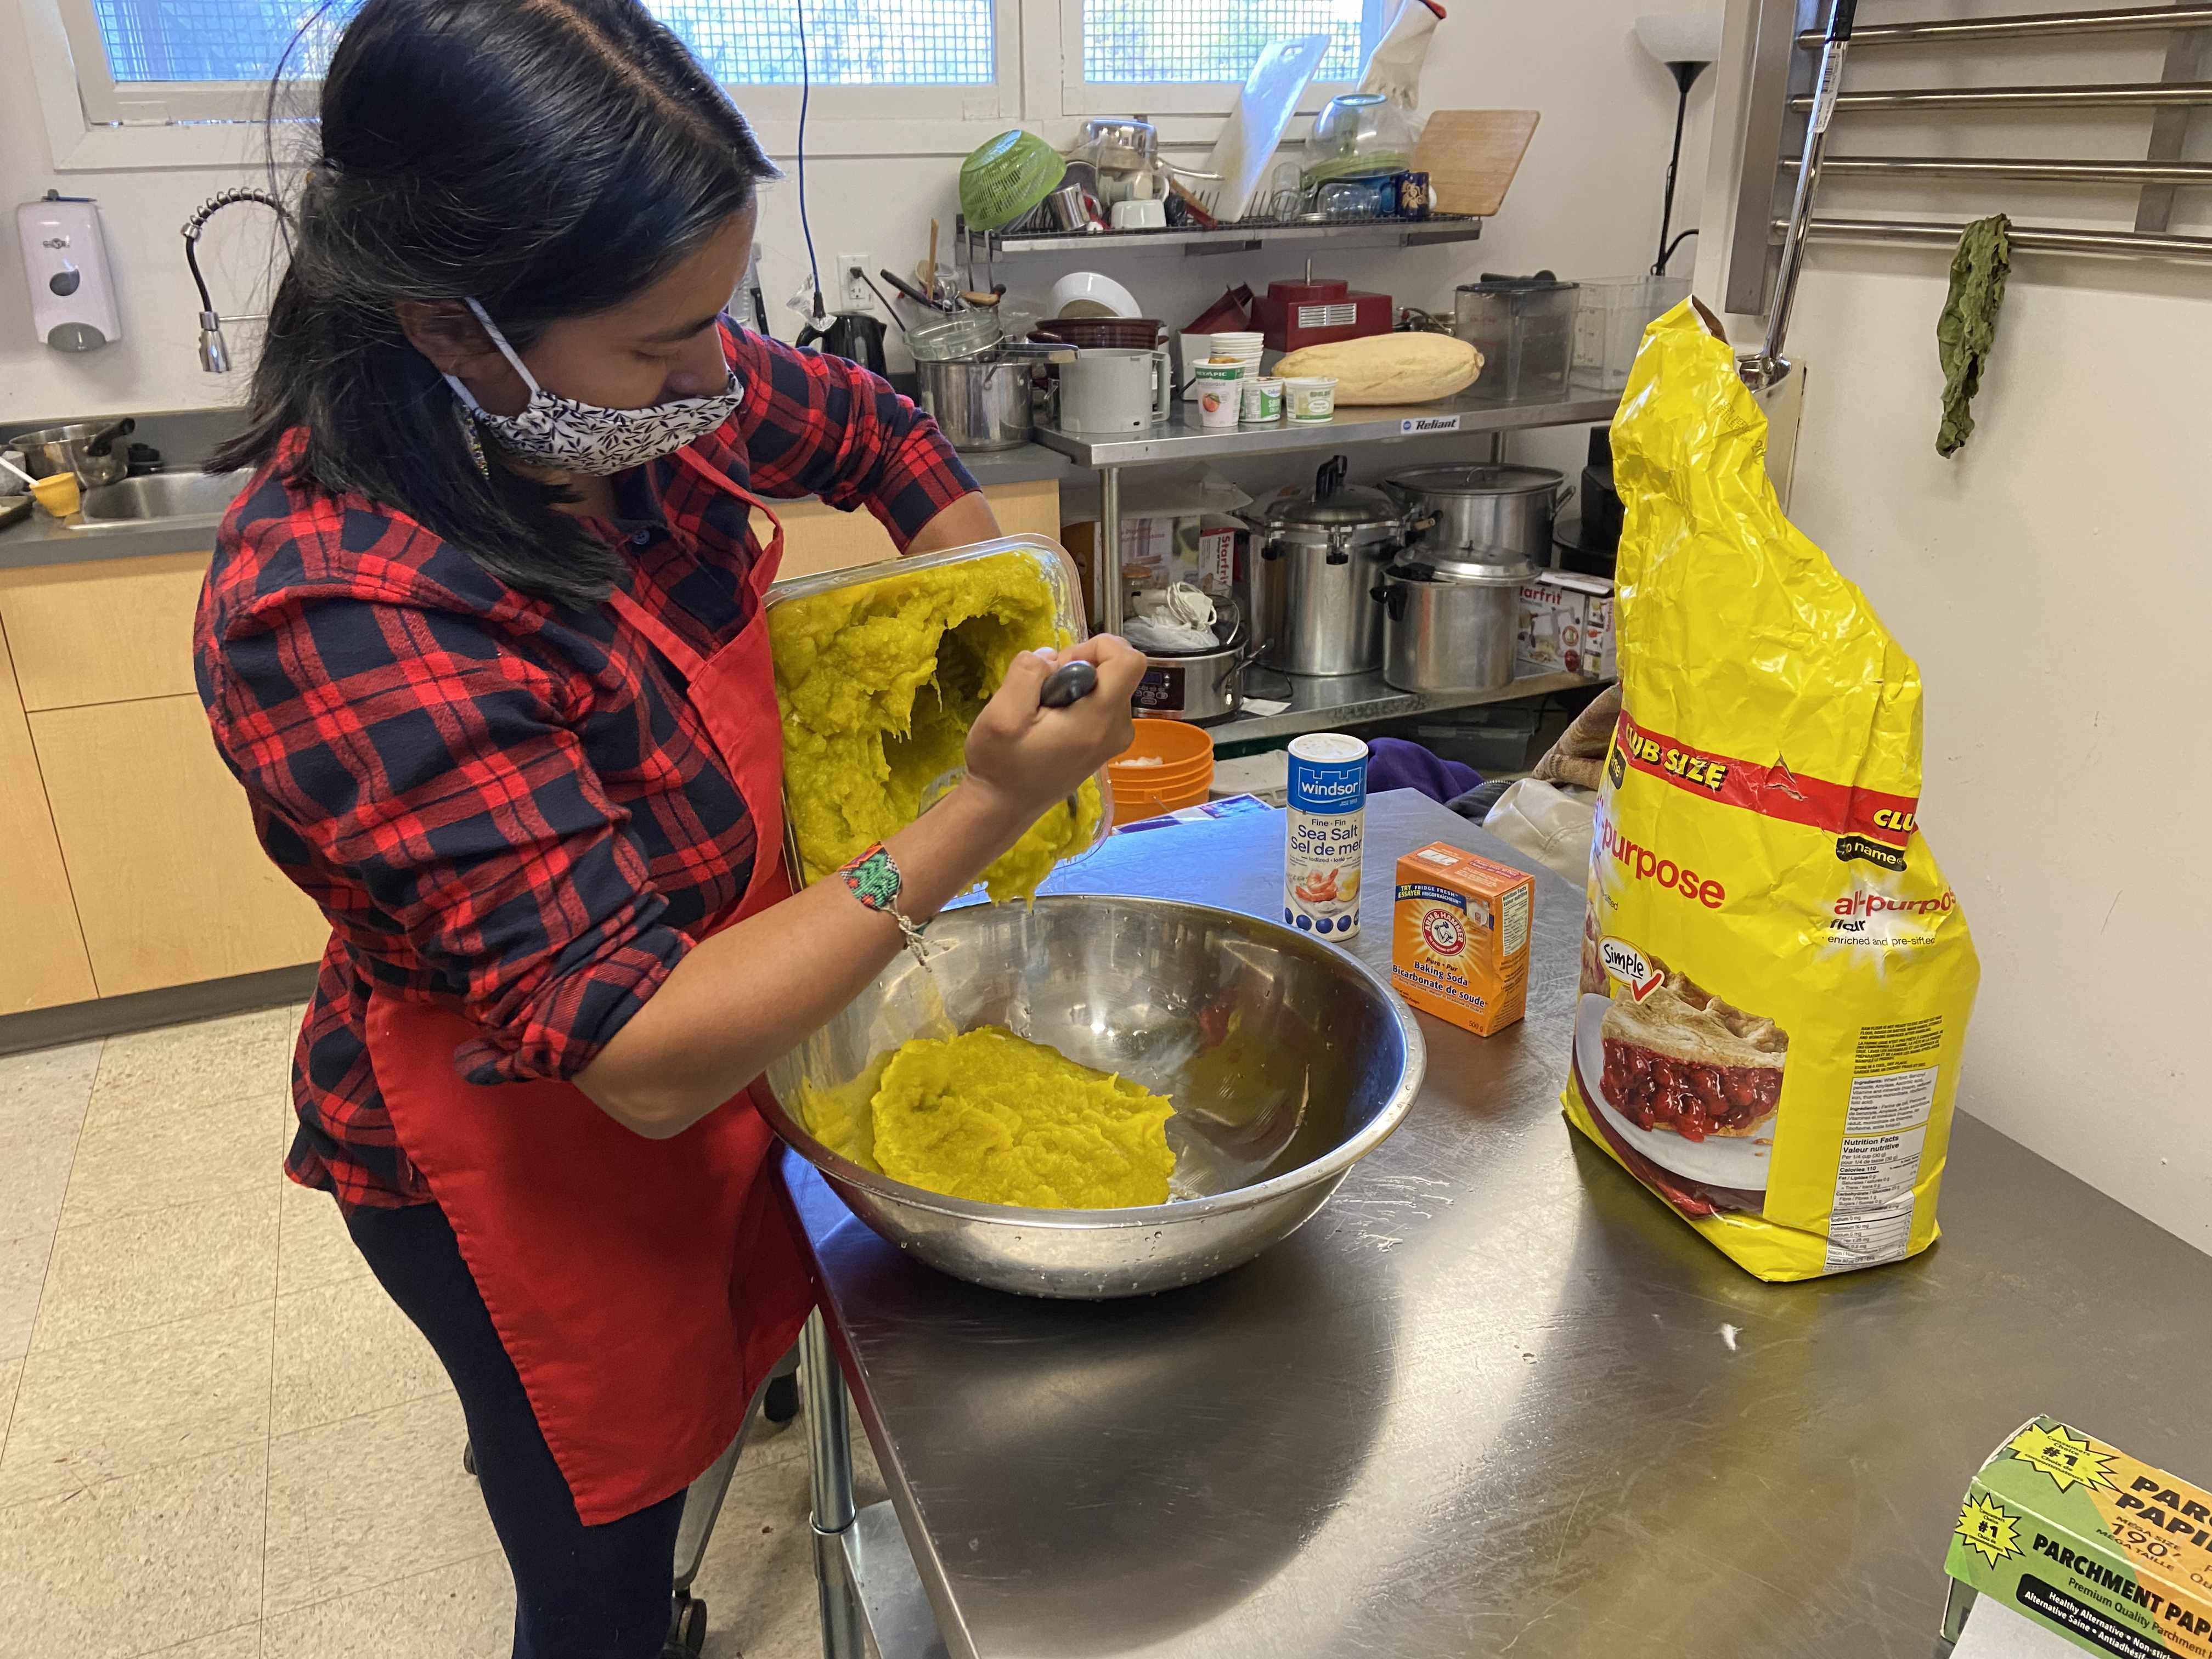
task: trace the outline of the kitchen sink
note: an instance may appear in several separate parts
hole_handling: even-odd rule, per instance
[[[81,529],[100,529],[119,525],[204,520],[211,524],[219,521],[245,483],[246,476],[242,471],[215,475],[179,471],[135,477],[84,491],[81,512],[73,523]]]

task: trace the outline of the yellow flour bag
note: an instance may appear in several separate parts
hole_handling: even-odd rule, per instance
[[[1936,1196],[1978,966],[1962,912],[1917,824],[1922,739],[1919,673],[1861,594],[1784,515],[1765,471],[1765,421],[1736,374],[1732,349],[1685,303],[1649,331],[1611,434],[1625,517],[1615,599],[1622,704],[1596,807],[1574,1047],[1563,1100],[1570,1120],[1740,1265],[1764,1279],[1797,1279],[1899,1260],[1935,1241]]]

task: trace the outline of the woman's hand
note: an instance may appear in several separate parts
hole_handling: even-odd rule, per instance
[[[652,1139],[676,1135],[738,1092],[769,1063],[836,1013],[879,972],[902,945],[895,921],[860,904],[834,875],[697,944],[574,1080],[586,1094],[617,1121]],[[968,781],[885,842],[902,872],[899,909],[920,923],[973,885],[985,868],[1134,737],[1129,703],[1146,659],[1121,639],[1103,635],[1068,652],[1017,657],[1002,686],[972,726],[967,746]],[[1042,682],[1053,668],[1074,659],[1093,663],[1099,677],[1094,691],[1065,709],[1039,707]]]
[[[1146,667],[1146,657],[1116,635],[1099,635],[1067,651],[1022,653],[1010,665],[1004,681],[970,727],[965,756],[970,784],[1006,804],[1025,826],[1077,790],[1083,781],[1134,740],[1130,701]],[[1038,699],[1046,678],[1055,667],[1077,660],[1091,662],[1097,670],[1097,685],[1089,695],[1064,708],[1042,708]]]

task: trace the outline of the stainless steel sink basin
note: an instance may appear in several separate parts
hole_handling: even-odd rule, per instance
[[[217,523],[244,485],[246,475],[242,471],[217,475],[179,471],[131,477],[84,491],[80,515],[73,521],[77,528],[99,529],[125,524],[167,523],[193,520]]]

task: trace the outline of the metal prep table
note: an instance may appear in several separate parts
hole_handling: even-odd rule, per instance
[[[812,1327],[814,1431],[838,1449],[817,1469],[817,1502],[836,1502],[844,1402],[822,1357],[824,1324],[893,1497],[823,1540],[827,1606],[858,1640],[842,1573],[858,1561],[883,1659],[923,1654],[1029,1656],[1528,1656],[1548,1659],[1929,1659],[1944,1601],[1946,1540],[1978,1462],[2032,1413],[2057,1413],[2163,1467],[2202,1471],[2210,1453],[2197,1380],[2212,1373],[2212,1260],[1973,1119],[1960,1115],[1942,1207],[1946,1241],[1911,1262],[1804,1285],[1765,1285],[1738,1269],[1565,1126],[1555,1100],[1572,1022],[1581,895],[1540,874],[1528,1020],[1486,1041],[1426,1018],[1427,1084],[1407,1120],[1299,1234],[1223,1279],[1147,1300],[1103,1304],[1030,1301],[964,1285],[909,1261],[860,1225],[794,1154],[782,1164],[811,1239],[825,1316]],[[1277,914],[1282,819],[1270,813],[1118,837],[1054,885],[1172,896]],[[1413,847],[1444,838],[1530,867],[1472,825],[1418,796],[1392,793],[1370,802],[1362,957],[1386,966],[1391,863]],[[2080,1079],[2083,1110],[2123,1110]]]

